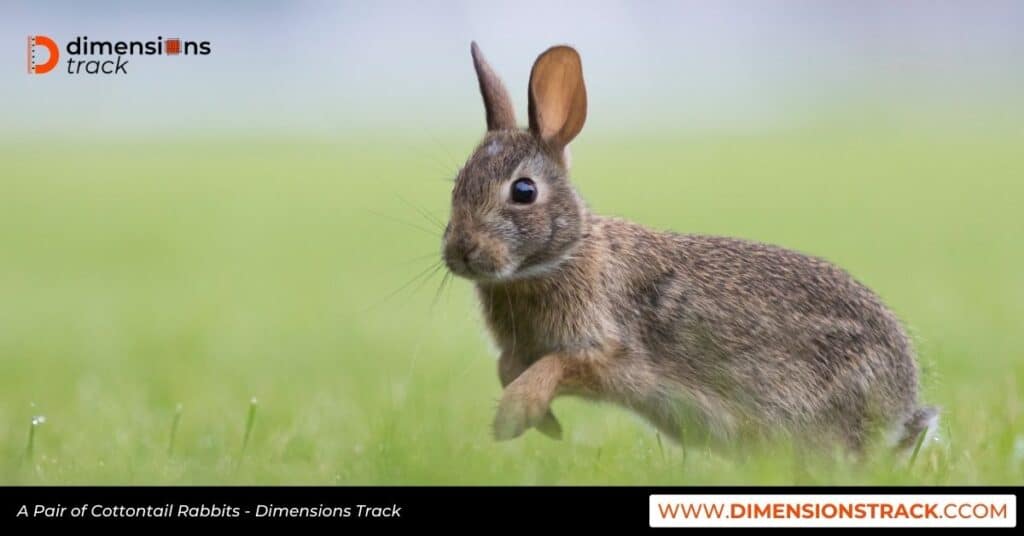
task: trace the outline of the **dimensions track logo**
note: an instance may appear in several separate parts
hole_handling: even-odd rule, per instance
[[[87,36],[78,36],[68,42],[63,50],[54,39],[44,35],[30,35],[27,39],[27,74],[41,75],[56,70],[71,75],[125,75],[129,72],[128,68],[131,58],[142,56],[206,56],[211,54],[212,49],[210,41],[185,40],[177,37],[167,37],[157,36],[155,40],[143,41],[110,41],[92,40]],[[65,57],[62,62],[62,52]]]

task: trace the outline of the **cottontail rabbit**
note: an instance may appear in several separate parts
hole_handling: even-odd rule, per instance
[[[591,214],[569,180],[567,146],[583,128],[588,104],[579,56],[573,48],[555,45],[536,58],[529,81],[529,129],[518,130],[507,91],[473,42],[471,51],[486,111],[487,135],[460,171],[453,188],[450,220],[444,234],[443,257],[452,273],[474,281],[487,323],[501,350],[498,371],[504,390],[493,425],[497,439],[515,438],[531,427],[558,438],[562,430],[548,407],[557,395],[571,395],[617,403],[642,415],[664,433],[678,440],[697,438],[718,442],[783,433],[802,442],[840,443],[858,451],[876,426],[895,427],[901,447],[912,444],[936,416],[936,409],[917,406],[917,369],[909,340],[897,319],[870,290],[827,261],[774,246],[738,239],[654,231],[630,222]]]

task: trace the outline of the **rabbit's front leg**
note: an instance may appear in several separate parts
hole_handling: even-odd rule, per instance
[[[498,373],[502,388],[507,387],[521,375],[529,366],[511,352],[503,352],[500,357],[498,363]],[[558,440],[562,439],[562,429],[560,424],[549,407],[541,420],[536,426],[537,430],[552,439]]]
[[[518,437],[531,427],[541,427],[550,413],[550,403],[564,385],[574,383],[579,366],[573,363],[573,358],[560,354],[550,354],[533,363],[507,386],[500,402],[494,422],[494,434],[496,439],[505,440]]]

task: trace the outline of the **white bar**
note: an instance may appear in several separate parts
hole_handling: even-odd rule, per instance
[[[650,527],[874,527],[1016,527],[1016,496],[1011,494],[997,495],[914,495],[893,493],[889,494],[827,495],[802,494],[690,495],[650,495]]]

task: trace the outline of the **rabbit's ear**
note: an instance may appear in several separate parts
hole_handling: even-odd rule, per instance
[[[471,45],[471,53],[485,107],[488,131],[516,129],[514,112],[511,99],[500,79],[489,66],[475,41]]]
[[[567,46],[555,46],[542,53],[536,61],[531,72],[529,88],[529,111],[530,131],[557,150],[562,150],[582,129],[586,118],[587,100],[580,57],[576,50]]]

